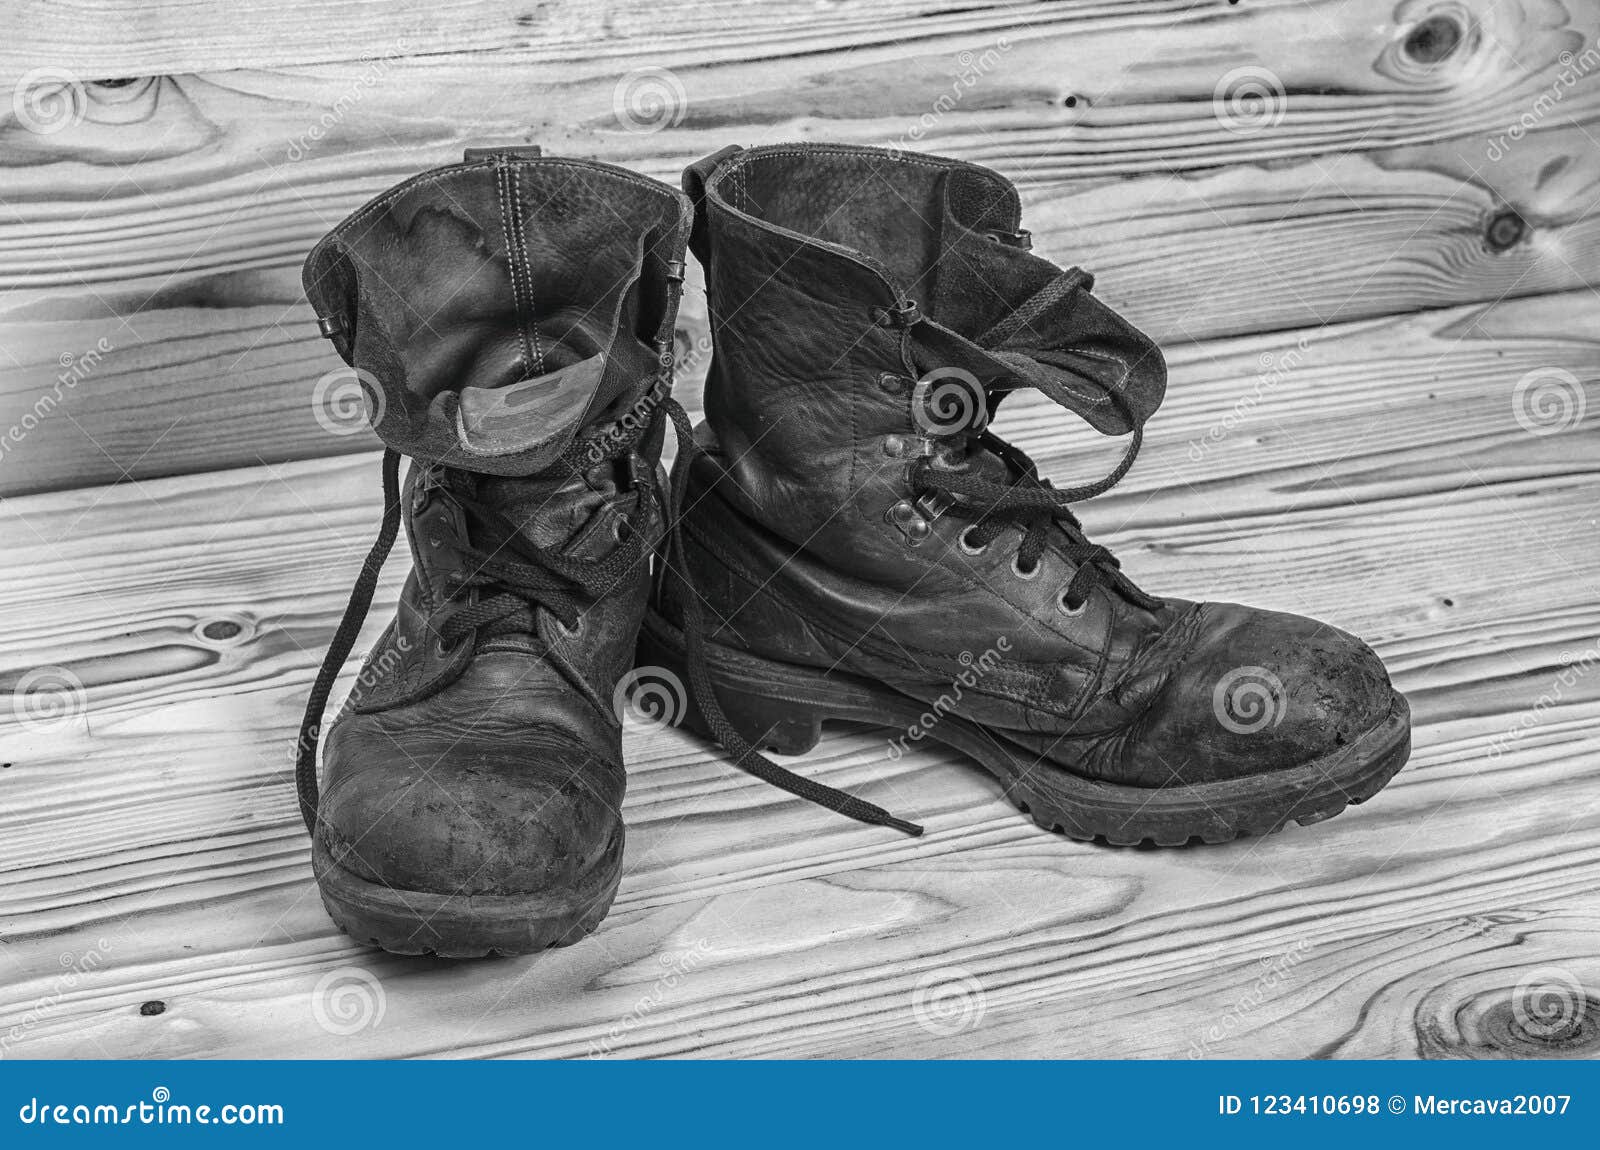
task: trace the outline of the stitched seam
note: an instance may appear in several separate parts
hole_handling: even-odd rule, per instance
[[[538,332],[532,282],[532,271],[528,258],[526,220],[522,212],[521,168],[511,168],[516,211],[515,215],[518,238],[518,257],[522,270],[527,307],[526,332],[531,335],[535,375],[545,375],[544,353]]]
[[[519,213],[508,206],[508,194],[512,195],[511,186],[514,176],[508,165],[497,163],[495,173],[497,197],[500,209],[503,239],[505,243],[507,265],[518,319],[519,337],[521,343],[525,370],[531,371],[534,357],[528,334],[527,316],[532,312],[521,277],[521,249],[518,226]]]

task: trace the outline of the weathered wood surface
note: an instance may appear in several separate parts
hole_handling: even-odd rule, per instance
[[[5,500],[0,689],[49,664],[84,682],[86,711],[53,731],[0,721],[0,1041],[11,1056],[749,1055],[1076,1056],[1488,1056],[1550,1052],[1515,1023],[1511,1002],[1535,980],[1568,979],[1600,1002],[1600,607],[1596,420],[1581,405],[1600,401],[1600,314],[1578,294],[1205,344],[1175,353],[1174,388],[1133,476],[1085,517],[1146,587],[1313,612],[1374,640],[1416,710],[1414,761],[1375,801],[1318,826],[1216,848],[1171,852],[1100,849],[1040,833],[1003,802],[984,775],[941,753],[888,761],[882,732],[832,733],[800,769],[927,821],[929,836],[915,842],[840,820],[744,776],[679,731],[629,737],[628,868],[614,914],[591,940],[533,959],[466,964],[390,958],[356,948],[333,929],[318,905],[291,788],[289,746],[306,687],[378,519],[376,458],[365,455]],[[1061,476],[1093,473],[1111,451],[1034,404],[1018,404],[999,425]],[[393,565],[364,640],[372,640],[403,572]],[[1597,1052],[1592,1029],[1567,1055]]]
[[[59,67],[24,90],[36,132],[0,106],[0,436],[33,413],[72,359],[106,343],[103,358],[22,441],[0,444],[0,494],[331,454],[371,446],[367,437],[328,435],[313,417],[311,389],[334,363],[299,296],[298,264],[316,237],[371,194],[482,139],[537,139],[553,150],[612,160],[672,180],[684,162],[726,143],[825,138],[916,147],[985,161],[1022,182],[1041,251],[1100,273],[1100,292],[1165,342],[1304,326],[1574,288],[1600,280],[1600,147],[1600,4],[1269,0],[1244,4],[1084,3],[947,5],[840,0],[819,11],[759,0],[747,4],[421,3],[302,3],[255,8],[246,22],[228,5],[15,3],[17,37],[0,47],[0,77]]]

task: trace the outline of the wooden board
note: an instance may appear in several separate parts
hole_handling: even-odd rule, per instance
[[[1478,0],[1433,11],[1376,0],[1173,6],[1160,1],[1033,4],[830,3],[824,18],[777,3],[611,5],[604,20],[580,0],[534,6],[483,2],[264,5],[241,21],[231,5],[25,4],[20,41],[0,47],[0,75],[58,66],[69,75],[32,85],[37,130],[0,118],[0,436],[32,417],[39,425],[0,454],[0,494],[364,450],[365,436],[328,436],[309,402],[316,379],[334,365],[299,297],[298,264],[317,237],[370,195],[483,139],[536,139],[552,150],[616,161],[673,181],[683,163],[727,143],[822,138],[916,147],[986,162],[1021,182],[1041,252],[1099,272],[1099,291],[1166,344],[1565,290],[1600,281],[1599,47],[1600,8],[1535,0],[1517,7]],[[60,375],[105,341],[94,371],[57,396]],[[1434,60],[1447,36],[1420,34],[1431,15],[1461,32],[1454,49]]]
[[[601,932],[576,947],[530,959],[468,964],[391,958],[356,948],[333,929],[317,903],[290,783],[290,744],[304,693],[377,520],[377,464],[370,454],[5,500],[0,619],[8,638],[0,689],[49,664],[84,682],[86,712],[50,732],[0,720],[0,1044],[22,1056],[758,1055],[975,1056],[1489,1056],[1546,1052],[1505,1027],[1514,988],[1553,967],[1594,995],[1600,976],[1600,620],[1594,416],[1600,325],[1587,292],[1202,345],[1176,358],[1172,400],[1153,425],[1147,455],[1118,492],[1085,508],[1087,523],[1146,587],[1312,612],[1371,638],[1416,708],[1414,761],[1374,802],[1321,825],[1217,848],[1172,852],[1099,849],[1038,832],[954,755],[919,753],[891,763],[882,732],[833,732],[800,769],[927,821],[931,833],[917,842],[854,825],[747,778],[680,731],[630,737],[629,843],[621,897]],[[999,424],[1059,476],[1091,474],[1111,454],[1036,403],[1020,403]],[[393,565],[363,642],[373,639],[403,572]]]

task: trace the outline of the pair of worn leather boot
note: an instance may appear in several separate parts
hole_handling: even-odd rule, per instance
[[[829,718],[897,727],[890,758],[927,738],[960,749],[1043,827],[1118,844],[1216,842],[1326,818],[1378,791],[1407,758],[1409,713],[1372,650],[1348,634],[1301,616],[1150,596],[1083,532],[1071,509],[1124,476],[1166,388],[1163,359],[1153,344],[1092,294],[1093,277],[1031,254],[1014,186],[990,170],[954,160],[854,146],[788,145],[718,152],[685,172],[684,192],[607,164],[494,148],[400,184],[343,221],[308,257],[304,285],[325,333],[364,383],[384,451],[384,524],[312,692],[298,749],[297,780],[324,902],[354,938],[402,953],[523,953],[582,937],[607,913],[621,875],[624,777],[619,700],[636,663],[688,688],[674,704],[754,775],[861,821],[921,834],[918,825],[773,764],[761,750],[807,751]],[[987,425],[1008,393],[1033,388],[1104,434],[1129,436],[1123,460],[1101,481],[1057,489]],[[397,610],[328,734],[318,796],[317,726],[403,520],[414,560]],[[698,434],[671,396],[674,331],[688,247],[705,268],[714,347]],[[680,444],[669,488],[659,464],[668,421]]]

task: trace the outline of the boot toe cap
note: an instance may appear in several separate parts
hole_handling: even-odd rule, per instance
[[[326,759],[327,782],[318,813],[317,836],[336,864],[364,879],[392,888],[449,895],[512,895],[570,887],[620,848],[623,778],[620,764],[557,732],[539,730],[458,737],[409,733],[393,738],[367,729],[377,716],[352,716],[335,728]]]
[[[1167,766],[1189,783],[1241,778],[1301,767],[1332,753],[1385,722],[1393,705],[1393,692],[1385,666],[1371,648],[1354,636],[1311,618],[1227,604],[1206,604],[1196,644],[1171,677],[1146,717],[1156,745],[1166,747]]]

